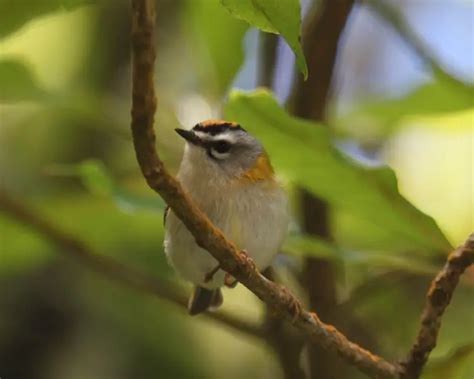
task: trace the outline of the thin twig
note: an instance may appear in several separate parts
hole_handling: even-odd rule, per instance
[[[132,0],[132,50],[133,80],[132,131],[136,155],[143,174],[149,186],[163,197],[165,201],[193,235],[198,245],[206,250],[219,261],[222,268],[236,278],[278,314],[289,321],[315,343],[329,350],[336,351],[345,359],[372,377],[393,378],[398,375],[398,367],[373,354],[350,341],[332,326],[322,323],[316,314],[303,310],[301,303],[287,289],[268,280],[260,274],[249,257],[224,237],[221,231],[214,226],[203,212],[198,209],[176,179],[170,175],[159,158],[155,148],[155,136],[153,128],[153,121],[156,104],[154,86],[154,23],[155,19],[154,0]]]
[[[450,254],[444,267],[432,282],[427,295],[427,301],[421,317],[419,332],[408,356],[402,364],[404,368],[404,378],[411,379],[415,379],[419,377],[428,359],[430,353],[436,345],[437,338],[441,324],[441,319],[447,307],[448,306],[462,274],[470,265],[474,264],[474,232],[464,244]]]
[[[106,277],[139,291],[159,298],[183,308],[187,306],[187,295],[175,285],[147,274],[104,255],[97,254],[87,245],[73,236],[61,230],[4,192],[0,189],[0,212],[4,212],[25,226],[38,233],[58,248],[61,253],[74,257],[82,264]],[[253,337],[263,337],[263,332],[260,327],[230,314],[222,312],[206,313],[207,317],[215,320],[225,326]]]

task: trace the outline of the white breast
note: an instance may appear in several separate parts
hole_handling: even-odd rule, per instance
[[[214,186],[206,183],[200,187],[194,185],[191,195],[198,205],[208,216],[214,224],[224,232],[225,236],[231,240],[241,249],[245,249],[250,257],[254,258],[257,268],[263,269],[269,266],[274,256],[278,251],[286,235],[288,223],[288,207],[286,195],[282,189],[273,182],[260,181],[253,183],[227,185],[224,191],[220,182]],[[217,261],[206,251],[197,246],[192,235],[171,211],[166,220],[165,250],[170,263],[183,278],[195,284],[210,288],[215,288],[223,285],[224,273],[220,270],[211,282],[204,284],[204,277],[218,265]],[[186,189],[188,183],[181,181]]]

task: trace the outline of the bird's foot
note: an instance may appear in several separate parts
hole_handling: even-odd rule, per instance
[[[227,273],[226,273],[224,277],[224,283],[226,287],[231,288],[235,288],[238,283],[238,282],[234,277]]]
[[[244,260],[245,260],[246,263],[250,265],[253,270],[257,270],[254,260],[249,256],[247,251],[244,249],[239,252],[240,257]]]
[[[280,288],[290,305],[291,322],[294,324],[301,315],[302,311],[302,306],[300,302],[287,288],[282,286]]]
[[[205,275],[204,279],[204,283],[207,283],[213,280],[214,275],[219,271],[220,267],[220,265],[218,265],[209,272]]]

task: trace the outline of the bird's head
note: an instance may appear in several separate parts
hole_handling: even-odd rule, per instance
[[[220,120],[207,120],[197,124],[190,130],[176,129],[177,133],[187,141],[182,164],[188,165],[187,169],[193,170],[195,174],[200,172],[205,175],[226,180],[232,180],[236,179],[253,181],[273,178],[273,170],[268,157],[261,143],[238,124]]]

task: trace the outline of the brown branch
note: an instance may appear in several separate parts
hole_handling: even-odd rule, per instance
[[[340,40],[353,6],[353,0],[324,0],[317,3],[309,13],[306,19],[303,36],[303,46],[309,69],[309,76],[306,82],[300,75],[295,86],[292,101],[293,115],[317,121],[325,120],[327,107],[330,97],[331,87]],[[337,300],[336,291],[336,275],[334,265],[326,259],[307,257],[304,264],[301,280],[303,287],[307,290],[309,303],[312,309],[317,309],[322,318],[340,324],[340,320],[336,311]],[[301,190],[302,218],[303,229],[306,233],[315,235],[326,240],[332,240],[332,234],[330,229],[329,208],[326,202],[305,190]],[[338,357],[317,346],[310,346],[308,351],[310,378],[321,378],[341,376],[345,376],[346,367],[338,362]]]
[[[277,51],[279,36],[275,34],[266,32],[260,31],[259,36],[259,47],[260,51],[258,73],[258,81],[257,85],[260,86],[266,87],[271,89],[273,84],[274,77],[276,64]]]
[[[3,212],[32,230],[38,233],[56,247],[65,255],[72,256],[85,266],[92,270],[120,283],[139,291],[159,298],[183,308],[187,307],[187,295],[173,284],[150,276],[136,269],[118,262],[111,258],[95,253],[91,248],[81,241],[51,224],[31,210],[27,208],[18,201],[13,199],[0,189],[0,212]],[[227,313],[219,312],[215,313],[205,313],[208,317],[231,329],[239,331],[254,337],[263,337],[263,332],[260,327]]]
[[[449,304],[462,274],[470,265],[474,264],[474,232],[464,244],[450,254],[444,267],[432,282],[427,295],[427,301],[421,317],[420,328],[414,344],[407,358],[402,364],[404,368],[404,373],[403,377],[409,379],[415,379],[419,377],[428,359],[430,353],[436,345],[437,338],[441,324],[441,319],[446,309]]]
[[[198,245],[207,250],[217,259],[224,270],[232,275],[270,307],[274,312],[289,321],[315,343],[329,350],[337,351],[339,355],[372,377],[396,377],[398,370],[397,366],[386,361],[350,341],[332,326],[322,323],[316,315],[301,308],[301,303],[286,289],[268,280],[259,273],[250,259],[222,234],[197,207],[183,190],[180,184],[167,171],[158,156],[155,147],[155,137],[153,127],[153,120],[155,109],[154,74],[153,66],[155,57],[154,44],[154,25],[155,15],[153,0],[132,0],[132,48],[133,80],[132,131],[136,155],[143,174],[149,186],[161,196],[193,235]]]
[[[354,0],[325,0],[317,3],[309,16],[304,29],[303,38],[303,47],[309,70],[308,80],[304,81],[299,75],[294,91],[292,102],[292,111],[296,116],[319,121],[324,119],[330,92],[332,80],[340,39],[353,6]]]

